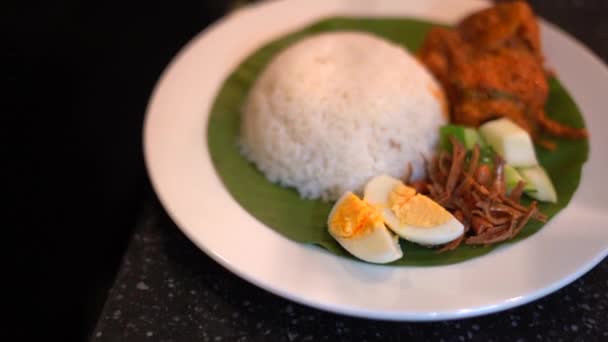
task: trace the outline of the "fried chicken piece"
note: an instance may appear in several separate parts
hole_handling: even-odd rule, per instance
[[[465,18],[458,26],[458,30],[466,41],[480,49],[487,50],[498,50],[502,48],[508,48],[526,50],[536,56],[541,64],[543,59],[541,49],[539,30],[534,13],[527,3],[520,1],[501,3],[495,6],[473,14]]]
[[[419,57],[441,83],[445,90],[450,104],[451,122],[474,126],[478,126],[484,122],[499,117],[508,117],[530,133],[535,140],[547,148],[555,145],[540,139],[541,131],[557,136],[572,138],[583,138],[587,136],[586,130],[566,126],[545,116],[544,108],[548,95],[547,75],[543,67],[543,58],[537,21],[530,7],[523,1],[515,1],[499,4],[466,17],[454,30],[437,27],[430,30],[419,52]]]

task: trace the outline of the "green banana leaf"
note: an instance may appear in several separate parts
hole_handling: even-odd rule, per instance
[[[428,29],[435,24],[411,19],[393,18],[349,18],[337,17],[323,20],[265,45],[246,58],[226,79],[214,102],[209,119],[207,131],[208,144],[213,163],[224,184],[236,201],[252,215],[271,229],[294,241],[321,246],[331,253],[344,257],[353,258],[335,242],[327,232],[326,220],[333,203],[325,203],[320,200],[302,200],[295,190],[270,183],[256,167],[241,156],[236,144],[240,125],[240,111],[253,82],[273,56],[282,49],[304,37],[322,32],[341,30],[365,31],[378,35],[414,51],[420,46]],[[537,149],[538,158],[553,180],[559,197],[559,202],[555,204],[544,203],[540,205],[541,210],[551,218],[567,205],[579,184],[582,166],[588,157],[589,146],[587,140],[558,140],[555,152]],[[453,251],[439,254],[435,250],[423,247],[401,240],[404,256],[390,265],[427,266],[457,263],[486,254],[497,246],[476,247],[464,245]],[[572,126],[584,127],[583,119],[574,101],[555,78],[550,83],[550,94],[546,109],[550,116]],[[503,244],[516,243],[530,236],[543,227],[541,223],[532,220],[517,237]]]

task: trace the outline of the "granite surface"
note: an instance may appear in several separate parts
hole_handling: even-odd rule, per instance
[[[467,340],[494,341],[593,341],[608,340],[608,259],[567,287],[546,297],[526,305],[500,313],[470,319],[430,323],[406,323],[374,321],[331,314],[294,303],[271,294],[248,283],[229,272],[204,254],[180,232],[156,201],[151,201],[144,210],[124,258],[123,263],[92,337],[92,341],[327,341],[395,341],[406,339],[433,341],[463,341]]]
[[[608,341],[608,259],[604,260],[587,274],[559,291],[526,305],[499,313],[470,319],[430,323],[402,323],[373,321],[331,314],[297,304],[271,294],[248,283],[229,272],[209,258],[188,240],[166,215],[154,197],[150,195],[125,255],[121,266],[90,341],[363,341],[388,341],[411,340],[438,341]],[[604,60],[608,60],[608,0],[556,0],[552,1],[530,1],[540,15],[554,22],[583,42]]]

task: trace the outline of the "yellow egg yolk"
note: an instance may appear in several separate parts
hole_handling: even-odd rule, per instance
[[[389,194],[389,204],[391,208],[398,206],[400,207],[406,204],[410,199],[416,195],[416,191],[414,188],[406,186],[402,184],[397,184]]]
[[[416,189],[400,184],[393,189],[389,195],[389,205],[393,212],[399,219],[401,223],[418,227],[428,228],[437,226],[445,223],[451,219],[452,215],[445,209],[427,196],[420,194],[416,194]]]
[[[370,230],[379,225],[383,224],[383,220],[381,214],[375,207],[364,201],[352,193],[349,193],[341,202],[334,212],[329,221],[329,229],[334,235],[346,238],[354,237],[362,234]]]

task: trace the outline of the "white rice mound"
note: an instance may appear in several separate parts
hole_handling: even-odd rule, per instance
[[[361,192],[366,182],[374,176],[385,174],[395,177],[403,177],[407,172],[409,162],[412,166],[414,180],[424,176],[424,156],[430,159],[438,141],[439,129],[446,121],[446,110],[440,86],[422,64],[401,47],[370,34],[354,32],[323,33],[298,41],[274,57],[259,77],[250,92],[242,114],[240,145],[243,155],[257,166],[271,182],[297,189],[302,198],[336,200],[346,191]]]

